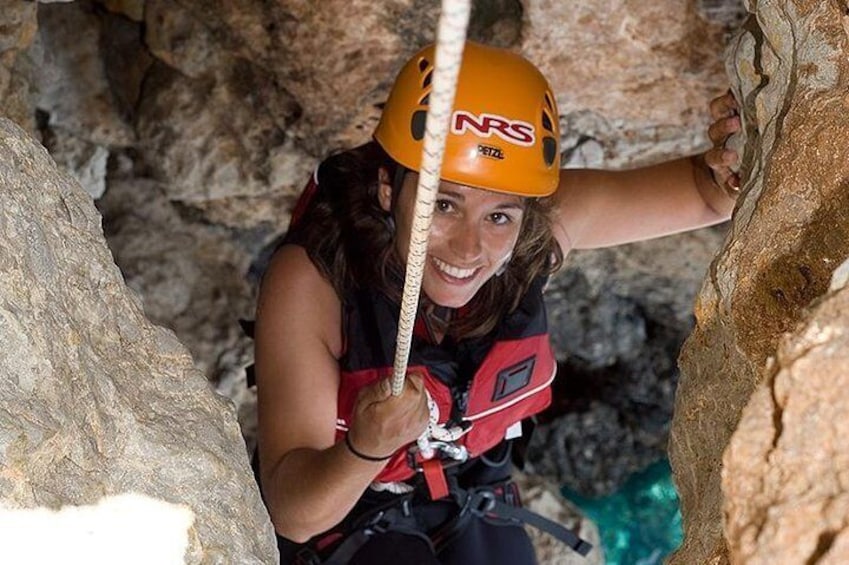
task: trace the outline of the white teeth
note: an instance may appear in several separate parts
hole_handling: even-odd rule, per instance
[[[451,265],[434,257],[433,261],[439,270],[454,278],[461,279],[468,278],[475,274],[477,269],[462,269]]]

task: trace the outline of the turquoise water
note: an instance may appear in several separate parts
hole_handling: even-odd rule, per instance
[[[619,491],[609,496],[598,498],[586,498],[564,488],[563,495],[577,505],[599,528],[607,565],[659,565],[667,555],[677,548],[683,538],[682,522],[677,493],[673,484],[668,461],[663,460],[632,476]]]

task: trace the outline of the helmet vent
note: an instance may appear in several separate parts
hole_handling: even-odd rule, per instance
[[[427,88],[431,84],[432,80],[433,70],[431,70],[425,75],[423,83],[423,88]]]
[[[546,92],[544,96],[546,105],[548,106],[549,110],[553,112],[554,110],[553,104],[550,96],[548,92]]]
[[[410,126],[411,130],[411,134],[414,140],[420,141],[424,138],[426,122],[427,112],[423,110],[418,110],[413,113]]]
[[[543,111],[542,114],[542,125],[545,130],[553,133],[553,129],[551,120],[549,117],[547,112]]]
[[[425,58],[421,58],[418,65],[419,69],[420,72],[424,72],[430,65],[429,61]]]
[[[419,101],[419,105],[426,106],[429,104],[429,99],[430,93],[428,93]]]
[[[543,148],[542,146],[544,162],[548,168],[554,163],[557,156],[557,141],[552,137],[547,136],[543,138]]]

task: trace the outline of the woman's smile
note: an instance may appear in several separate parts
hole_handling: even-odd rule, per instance
[[[438,272],[448,279],[449,282],[457,281],[462,282],[466,282],[474,276],[479,269],[477,268],[463,268],[452,265],[435,257],[431,257],[431,261],[436,268]]]
[[[457,308],[466,305],[487,281],[498,273],[509,259],[520,232],[525,211],[525,200],[520,196],[495,192],[444,181],[440,184],[428,240],[428,257],[422,281],[422,290],[433,302],[442,306]],[[414,212],[417,173],[408,173],[393,207],[391,186],[384,182],[381,189],[381,206],[388,212],[393,212],[396,224],[396,244],[399,255],[406,261]]]

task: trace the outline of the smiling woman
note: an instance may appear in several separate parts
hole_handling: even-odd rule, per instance
[[[725,187],[715,184],[704,159],[682,159],[638,171],[560,171],[558,116],[554,97],[544,77],[527,60],[507,51],[466,43],[425,263],[421,297],[406,382],[401,395],[391,396],[388,378],[391,374],[403,273],[408,249],[422,145],[423,115],[429,101],[433,47],[422,49],[400,70],[372,143],[332,156],[322,163],[297,205],[289,231],[264,276],[257,309],[256,368],[258,395],[258,473],[267,506],[279,535],[282,561],[289,564],[298,554],[309,562],[515,564],[537,562],[522,521],[553,534],[583,555],[590,547],[571,532],[519,507],[516,486],[510,481],[512,444],[523,432],[523,422],[549,405],[556,363],[548,339],[542,290],[569,249],[621,243],[698,227],[726,219],[734,203]],[[723,127],[714,128],[716,149],[705,157],[721,174],[727,171],[722,143],[735,124],[717,115]],[[417,447],[416,440],[426,428],[432,436],[433,453]]]
[[[524,216],[525,203],[522,197],[477,189],[444,181],[440,185],[428,242],[428,260],[425,267],[422,285],[425,296],[440,306],[459,308],[470,302],[480,288],[497,273],[505,271],[520,233]],[[405,263],[413,219],[417,174],[410,173],[405,176],[398,198],[398,205],[394,215],[398,229],[395,249]],[[388,182],[380,182],[379,198],[382,208],[389,213],[392,209],[392,190]],[[383,181],[389,178],[385,175],[381,175]]]

